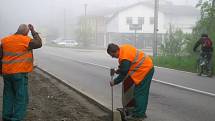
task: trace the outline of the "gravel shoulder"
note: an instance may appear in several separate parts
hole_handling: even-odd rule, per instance
[[[73,90],[66,86],[49,76],[36,69],[35,71],[29,74],[29,104],[27,114],[25,121],[109,121],[110,117],[108,113],[103,110],[96,105],[77,93]],[[0,110],[2,110],[2,103],[3,83],[2,78],[0,78],[0,89],[2,90],[0,96]]]

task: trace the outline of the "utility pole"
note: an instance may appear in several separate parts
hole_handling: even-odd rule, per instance
[[[137,29],[135,29],[135,47],[137,47]]]
[[[86,28],[87,20],[87,4],[84,4],[84,11],[85,9],[84,18],[84,32],[86,32]]]
[[[215,7],[215,0],[213,0],[212,3],[212,7]]]
[[[87,14],[87,4],[84,4],[85,12],[85,18]]]
[[[98,20],[97,22],[98,17],[95,17],[95,34],[96,46],[98,46],[100,44],[96,41],[98,41],[98,37],[97,39],[98,33],[98,22],[97,24]]]
[[[153,57],[156,57],[157,55],[157,39],[158,25],[158,14],[159,0],[155,0],[154,13],[154,33],[153,48]]]
[[[83,34],[84,33],[83,37],[84,41],[83,39],[84,42],[84,45],[87,45],[87,4],[85,2],[84,7],[84,30]]]
[[[64,7],[64,12],[63,10],[64,13],[63,14],[64,18],[63,16],[64,20],[64,28],[63,35],[63,39],[65,39],[66,31],[66,9]]]

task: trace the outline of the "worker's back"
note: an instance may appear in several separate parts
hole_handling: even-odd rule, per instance
[[[128,60],[132,63],[133,63],[130,68],[129,71],[130,74],[133,70],[137,70],[131,75],[131,77],[135,82],[135,84],[139,84],[144,78],[151,69],[152,67],[153,69],[153,63],[150,57],[148,56],[142,51],[137,50],[134,46],[127,44],[125,44],[120,46],[119,63],[124,59]],[[143,59],[144,59],[143,63],[140,65],[139,65]],[[137,59],[135,63],[134,62],[137,55]],[[139,66],[138,69],[134,69],[138,66]]]
[[[10,74],[27,72],[31,72],[33,68],[33,56],[32,51],[29,51],[28,48],[29,43],[31,40],[31,38],[27,36],[25,36],[18,34],[13,34],[15,35],[11,35],[2,39],[1,42],[3,51],[2,66],[2,73],[5,74]]]

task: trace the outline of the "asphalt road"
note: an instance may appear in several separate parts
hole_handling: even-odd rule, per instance
[[[109,81],[110,80],[109,71],[108,67],[117,67],[117,60],[112,59],[103,51],[74,50],[65,48],[61,48],[43,47],[42,49],[35,52],[36,64],[40,67],[55,75],[59,78],[65,81],[75,88],[81,91],[96,100],[100,103],[110,108],[111,100]],[[215,97],[209,96],[194,92],[173,87],[173,86],[164,85],[156,82],[152,82],[150,93],[149,105],[147,113],[148,117],[146,121],[215,121]],[[206,77],[199,77],[192,73],[188,73],[165,69],[163,68],[156,68],[156,73],[154,77],[159,80],[199,90],[215,93],[215,89],[213,88],[215,85],[215,78],[211,79]],[[114,87],[114,107],[121,107],[121,85]]]

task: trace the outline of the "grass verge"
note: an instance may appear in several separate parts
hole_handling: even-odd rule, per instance
[[[179,70],[191,72],[196,72],[196,69],[197,61],[196,61],[198,57],[197,55],[194,55],[190,56],[158,56],[154,58],[153,57],[154,63],[157,66],[169,68]],[[212,61],[213,65],[213,69],[215,69],[215,64],[214,59],[215,61],[215,57],[214,55]]]

